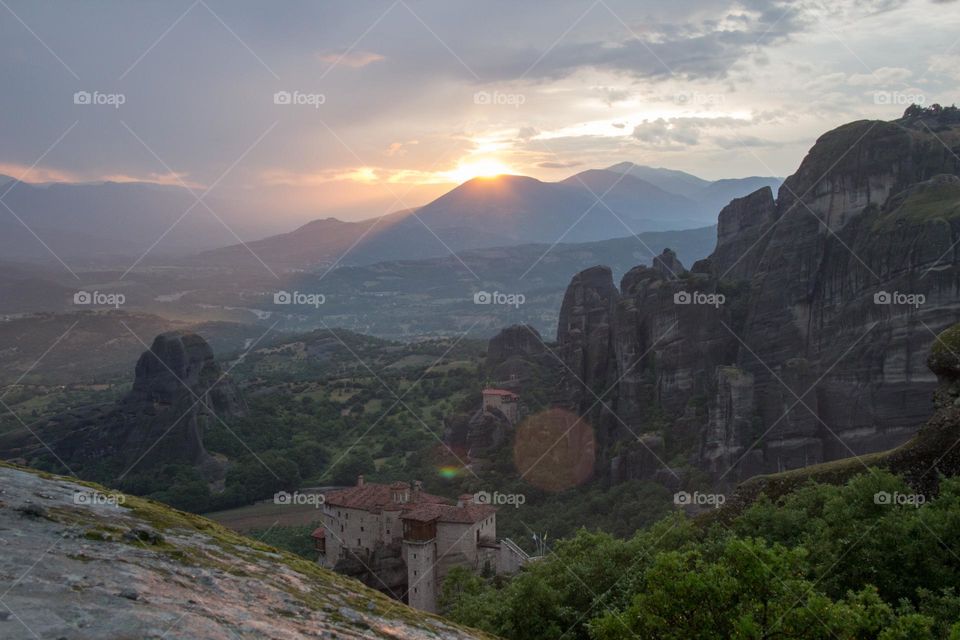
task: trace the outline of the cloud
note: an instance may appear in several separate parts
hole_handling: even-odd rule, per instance
[[[715,136],[712,140],[714,144],[725,150],[749,147],[760,147],[772,144],[771,141],[765,140],[755,136]]]
[[[405,155],[409,151],[407,147],[420,144],[418,140],[410,140],[405,142],[394,142],[390,144],[384,154],[391,157]]]
[[[600,90],[603,102],[608,106],[612,107],[614,104],[628,100],[632,95],[631,91],[624,89],[620,89],[609,87],[601,87]]]
[[[912,76],[912,71],[908,69],[899,67],[881,67],[868,74],[851,74],[846,81],[853,86],[884,86],[892,84],[901,84]]]
[[[682,121],[685,119],[669,119],[659,118],[652,121],[647,121],[635,126],[632,135],[636,139],[654,146],[689,146],[696,145],[699,140],[699,128]]]
[[[726,129],[754,124],[753,120],[725,117],[708,118],[702,117],[675,117],[677,118],[647,120],[635,126],[632,133],[632,137],[651,146],[675,149],[697,145],[700,141],[702,133],[710,129]]]
[[[70,183],[74,184],[107,182],[126,183],[145,183],[170,186],[181,186],[185,185],[193,189],[203,188],[204,185],[190,180],[185,172],[172,172],[160,173],[152,172],[141,175],[122,173],[90,174],[76,172],[41,166],[31,167],[15,163],[0,163],[0,174],[28,183]]]
[[[521,140],[527,141],[536,136],[540,133],[539,130],[534,127],[530,126],[523,126],[518,130],[517,138]]]
[[[383,55],[368,51],[352,51],[346,50],[341,52],[330,52],[318,54],[318,59],[332,66],[345,66],[351,68],[361,68],[373,63],[386,59]]]
[[[745,0],[713,9],[677,9],[679,15],[671,21],[625,20],[616,13],[614,20],[621,26],[596,38],[565,39],[529,68],[529,51],[517,50],[509,51],[489,62],[481,75],[495,75],[499,78],[518,77],[522,72],[527,78],[556,79],[570,75],[580,69],[606,70],[645,80],[724,78],[735,63],[755,55],[759,46],[770,46],[786,41],[793,34],[804,30],[813,23],[813,16],[792,0]],[[601,6],[593,10],[602,14],[605,9]]]
[[[143,176],[124,174],[111,174],[98,177],[91,181],[100,182],[139,183],[146,183],[169,186],[177,186],[181,187],[186,186],[192,189],[201,189],[206,187],[203,184],[190,180],[185,172],[168,172],[166,173],[150,173]]]
[[[938,54],[929,58],[929,69],[928,73],[939,74],[956,80],[960,80],[960,54]]]
[[[960,57],[952,46],[960,16],[945,4],[917,1],[905,7],[900,0],[702,0],[608,0],[592,5],[581,0],[553,0],[547,12],[541,4],[499,0],[455,5],[436,0],[411,3],[421,21],[390,0],[357,3],[299,3],[288,11],[264,13],[250,0],[217,3],[225,23],[242,35],[249,51],[216,21],[189,15],[122,81],[127,100],[120,113],[73,105],[74,79],[23,28],[11,28],[0,41],[6,90],[0,97],[1,160],[13,165],[0,172],[18,176],[74,121],[80,121],[28,178],[34,180],[138,179],[166,183],[176,178],[148,173],[164,169],[121,124],[120,117],[179,174],[210,184],[242,156],[244,160],[218,185],[221,191],[262,188],[261,174],[275,169],[273,194],[296,193],[298,206],[312,215],[331,207],[321,192],[354,189],[357,199],[392,198],[388,188],[370,188],[368,168],[379,180],[432,180],[439,160],[454,163],[481,144],[520,172],[534,175],[572,163],[601,167],[639,155],[646,164],[668,163],[715,177],[753,171],[754,158],[719,151],[771,141],[765,157],[779,173],[792,171],[816,136],[850,119],[896,117],[902,108],[875,103],[875,91],[905,92],[909,83],[921,88],[930,101],[953,101],[960,76]],[[155,25],[172,24],[183,10],[164,3],[64,3],[53,13],[36,3],[18,3],[18,14],[95,89],[131,63],[156,39]],[[275,105],[270,98],[279,89],[323,92],[328,99],[320,109]],[[473,95],[484,86],[525,96],[522,108],[476,105]],[[868,74],[844,44],[878,70]],[[274,122],[281,122],[246,154],[245,150]],[[296,185],[317,185],[307,198]],[[342,68],[318,80],[333,63]],[[780,113],[762,121],[761,112]],[[691,119],[709,115],[731,119]]]
[[[578,161],[569,161],[563,162],[547,161],[537,163],[537,167],[549,169],[560,169],[571,168],[583,165],[585,163]]]
[[[0,162],[0,173],[23,182],[33,183],[54,182],[69,182],[73,183],[85,181],[79,175],[73,172],[61,170],[56,168],[39,166],[33,167],[16,163],[4,162]]]

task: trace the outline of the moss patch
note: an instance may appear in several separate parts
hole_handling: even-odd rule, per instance
[[[875,229],[887,228],[904,222],[910,224],[920,224],[939,219],[948,221],[960,218],[960,182],[943,180],[921,185],[914,188],[895,209],[876,222]]]
[[[956,324],[940,333],[932,346],[928,361],[929,368],[939,376],[960,376],[960,324]]]

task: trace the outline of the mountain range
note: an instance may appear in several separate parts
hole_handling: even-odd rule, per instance
[[[781,179],[756,177],[710,181],[679,171],[622,163],[610,167],[584,171],[557,182],[545,182],[526,176],[507,175],[469,180],[421,207],[359,221],[344,221],[334,218],[317,219],[287,233],[263,237],[279,224],[231,198],[206,198],[201,205],[188,188],[148,183],[28,183],[0,175],[3,207],[0,211],[0,252],[6,260],[56,262],[58,258],[73,266],[130,262],[148,252],[144,265],[162,265],[174,258],[201,265],[262,269],[261,260],[274,270],[325,270],[333,265],[362,265],[387,260],[438,257],[465,250],[532,243],[593,242],[645,232],[689,229],[715,225],[717,212],[730,200],[767,185],[776,190]]]
[[[507,175],[469,180],[422,207],[360,222],[345,222],[332,218],[310,222],[293,232],[207,252],[197,258],[204,265],[259,267],[257,257],[276,271],[283,269],[325,270],[333,265],[362,265],[387,260],[445,256],[452,252],[533,243],[576,243],[606,240],[646,232],[701,228],[715,224],[717,212],[731,200],[766,186],[778,189],[781,178],[753,177],[710,182],[684,172],[623,163],[604,169],[587,170],[558,182],[545,182],[526,176]]]

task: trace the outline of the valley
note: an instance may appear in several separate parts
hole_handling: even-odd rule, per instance
[[[775,193],[766,180],[691,182],[693,176],[625,164],[573,176],[618,198],[688,215],[678,202],[622,178],[634,171],[695,191],[703,204],[731,196],[712,219],[678,217],[674,224],[638,211],[648,227],[618,238],[602,219],[586,218],[591,230],[551,243],[520,214],[498,229],[504,211],[583,205],[566,190],[508,176],[462,187],[415,212],[431,220],[451,207],[474,219],[491,216],[489,238],[440,255],[403,243],[415,213],[398,214],[381,237],[397,254],[360,243],[332,261],[313,233],[341,244],[341,222],[327,220],[241,248],[276,259],[282,274],[242,264],[240,247],[226,247],[124,271],[105,262],[80,269],[82,289],[54,269],[15,262],[5,273],[0,352],[4,357],[0,454],[17,489],[43,481],[97,483],[141,505],[177,509],[161,526],[101,524],[81,510],[17,507],[44,527],[85,526],[85,539],[119,545],[132,536],[164,553],[187,544],[184,527],[224,537],[248,564],[286,557],[302,575],[326,568],[364,597],[392,599],[501,637],[538,638],[543,628],[584,638],[621,638],[619,626],[655,638],[708,625],[727,634],[768,605],[780,616],[757,627],[799,629],[811,621],[789,601],[820,612],[841,637],[870,637],[878,629],[921,627],[946,639],[958,601],[950,587],[960,565],[941,553],[929,575],[912,566],[911,583],[899,583],[891,559],[873,560],[871,576],[858,575],[856,562],[891,550],[886,536],[852,551],[836,542],[840,532],[868,525],[894,540],[924,525],[943,549],[956,543],[957,355],[960,212],[960,114],[953,108],[911,110],[895,121],[853,121],[823,135]],[[716,621],[680,613],[719,584],[728,591]],[[605,594],[628,578],[626,592],[586,598],[561,576],[568,572]],[[894,515],[880,512],[879,496],[913,496]],[[343,614],[373,628],[391,615],[370,603],[371,615]],[[683,583],[674,604],[646,597],[674,581]],[[829,504],[854,504],[838,515]]]

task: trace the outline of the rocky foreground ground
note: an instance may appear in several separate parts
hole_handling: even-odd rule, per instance
[[[135,497],[110,493],[96,486],[0,463],[0,639],[131,639],[374,638],[418,639],[480,638],[484,635],[411,609],[355,582],[320,568],[316,564],[230,532],[211,521]]]

